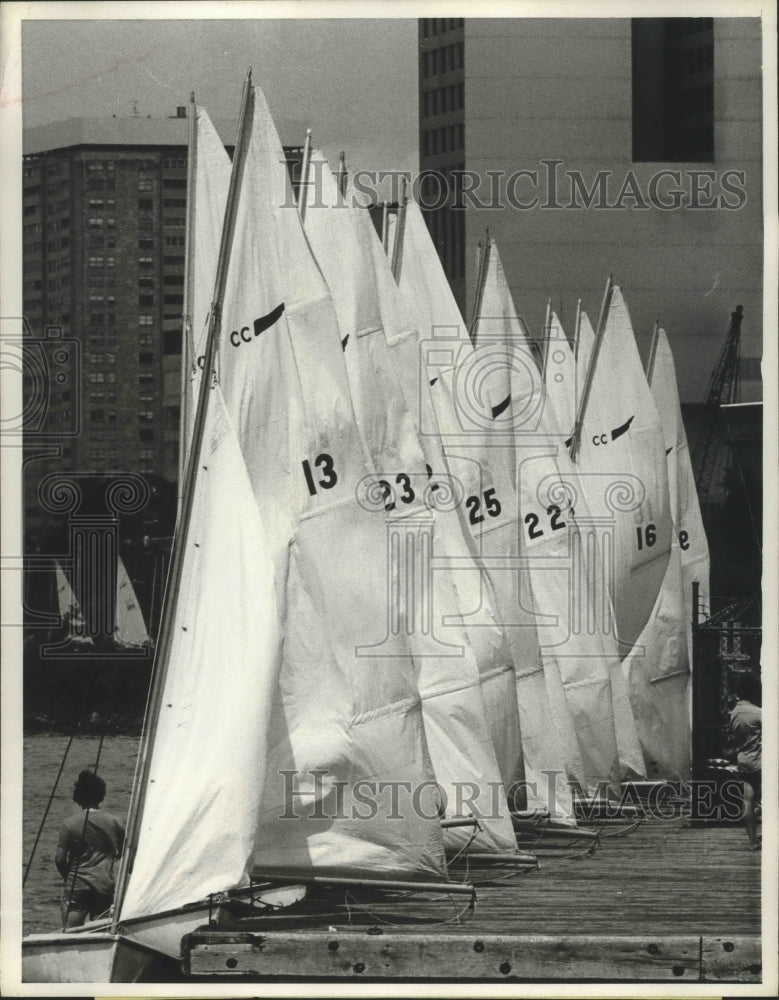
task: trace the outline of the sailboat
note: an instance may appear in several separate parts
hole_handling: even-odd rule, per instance
[[[516,853],[516,842],[504,794],[498,810],[494,808],[495,789],[501,789],[502,779],[488,724],[482,686],[499,684],[505,694],[513,683],[512,663],[507,655],[490,674],[479,669],[473,648],[462,626],[443,623],[445,618],[461,611],[456,585],[447,567],[436,569],[434,559],[451,552],[459,526],[451,511],[439,510],[422,449],[401,389],[395,377],[384,332],[371,257],[365,250],[367,214],[345,209],[337,182],[320,150],[312,150],[308,162],[310,187],[318,193],[311,206],[302,201],[306,235],[330,290],[337,314],[343,359],[357,423],[386,495],[383,499],[392,541],[400,547],[389,571],[398,576],[397,587],[404,597],[396,606],[406,631],[414,662],[430,756],[436,779],[443,790],[447,818],[465,818],[472,810],[482,817],[477,835],[459,826],[444,829],[445,845],[454,851]],[[388,655],[398,639],[389,635],[370,655]],[[475,790],[467,810],[456,792],[466,783]],[[503,701],[499,732],[506,732],[506,718],[514,706]]]
[[[572,819],[572,798],[566,781],[558,778],[566,773],[560,735],[561,725],[569,726],[569,720],[555,721],[541,659],[532,611],[522,604],[518,590],[516,508],[512,509],[513,477],[499,446],[512,439],[493,424],[491,406],[484,412],[470,403],[483,403],[467,384],[469,374],[480,370],[467,329],[447,281],[418,205],[411,199],[397,225],[394,254],[398,287],[420,336],[416,378],[422,398],[424,430],[442,451],[442,458],[451,480],[457,483],[464,499],[458,508],[474,560],[495,597],[497,612],[506,632],[514,665],[522,742],[523,772],[528,807],[546,810],[560,819]],[[559,780],[548,780],[553,773]]]
[[[86,633],[86,623],[77,597],[59,561],[55,561],[55,581],[57,604],[62,623],[67,627],[66,641],[71,643],[75,648],[81,647],[85,648],[94,646],[93,638]]]
[[[117,567],[116,599],[113,637],[115,646],[120,649],[142,649],[149,646],[151,642],[144,618],[131,580],[120,556],[117,556]]]
[[[309,251],[298,215],[288,211],[286,170],[280,178],[281,146],[263,95],[247,79],[221,237],[198,390],[153,681],[111,921],[75,933],[33,936],[23,943],[25,981],[106,981],[143,972],[130,957],[178,956],[181,935],[232,907],[290,903],[320,878],[332,884],[373,882],[387,888],[473,894],[472,886],[448,880],[440,815],[442,805],[430,761],[410,646],[401,646],[392,657],[360,659],[359,648],[381,638],[386,619],[386,514],[360,506],[355,497],[360,481],[375,474],[356,428],[333,301]],[[395,792],[407,786],[421,793],[413,809],[405,802],[400,823]],[[86,976],[83,957],[88,950],[91,964]]]
[[[508,389],[515,424],[513,477],[516,483],[518,512],[522,530],[523,577],[527,590],[527,604],[536,611],[536,624],[545,672],[552,691],[562,692],[565,704],[557,710],[570,716],[574,748],[566,765],[583,790],[592,793],[605,786],[615,788],[621,776],[644,774],[640,748],[613,634],[605,627],[596,602],[609,597],[605,582],[596,578],[600,559],[599,540],[593,527],[577,475],[564,445],[565,433],[560,429],[549,401],[548,385],[538,378],[527,333],[514,304],[495,241],[487,239],[482,260],[481,279],[473,331],[478,349],[481,340],[504,347],[503,379],[494,386],[494,401],[501,400]],[[569,389],[573,364],[564,354],[568,345],[555,314],[547,325],[546,375],[553,364],[567,363]]]

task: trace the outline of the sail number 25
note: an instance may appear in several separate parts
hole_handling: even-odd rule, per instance
[[[303,469],[309,493],[313,496],[318,492],[317,488],[330,489],[336,485],[338,478],[335,470],[332,456],[326,453],[321,453],[314,461],[314,465],[321,475],[315,480],[311,465],[307,459],[302,461]]]

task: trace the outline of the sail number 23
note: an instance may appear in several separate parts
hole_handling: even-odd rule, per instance
[[[316,457],[313,464],[319,473],[319,478],[315,479],[311,465],[307,459],[302,461],[303,469],[309,493],[313,496],[318,492],[318,487],[325,489],[331,489],[336,485],[338,478],[335,470],[332,456],[326,453],[322,453]]]

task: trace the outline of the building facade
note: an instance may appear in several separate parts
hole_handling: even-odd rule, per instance
[[[420,186],[431,232],[467,323],[474,302],[478,246],[486,226],[498,245],[516,305],[534,335],[541,336],[548,297],[570,336],[578,298],[595,322],[607,274],[624,290],[641,350],[646,354],[656,319],[666,328],[676,358],[683,400],[702,399],[736,303],[744,306],[742,399],[761,398],[758,365],[762,340],[762,100],[760,20],[751,18],[595,19],[423,19],[419,21],[420,168],[438,173]]]
[[[188,122],[182,106],[172,118],[77,119],[32,129],[25,134],[23,178],[23,304],[29,342],[25,356],[25,380],[28,399],[42,388],[35,373],[47,368],[44,406],[30,408],[31,417],[25,428],[25,504],[28,527],[41,519],[38,487],[50,472],[103,475],[119,471],[156,476],[173,483],[177,479],[181,380],[181,349],[184,284]],[[223,137],[235,135],[234,125],[217,125]],[[299,161],[300,149],[287,147],[291,165]]]

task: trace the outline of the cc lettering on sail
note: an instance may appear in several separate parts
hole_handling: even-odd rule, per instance
[[[240,347],[242,343],[251,343],[252,340],[271,327],[278,321],[284,312],[285,308],[285,304],[283,302],[264,316],[256,318],[253,322],[253,327],[244,326],[239,330],[233,330],[230,334],[230,343],[235,347]]]

